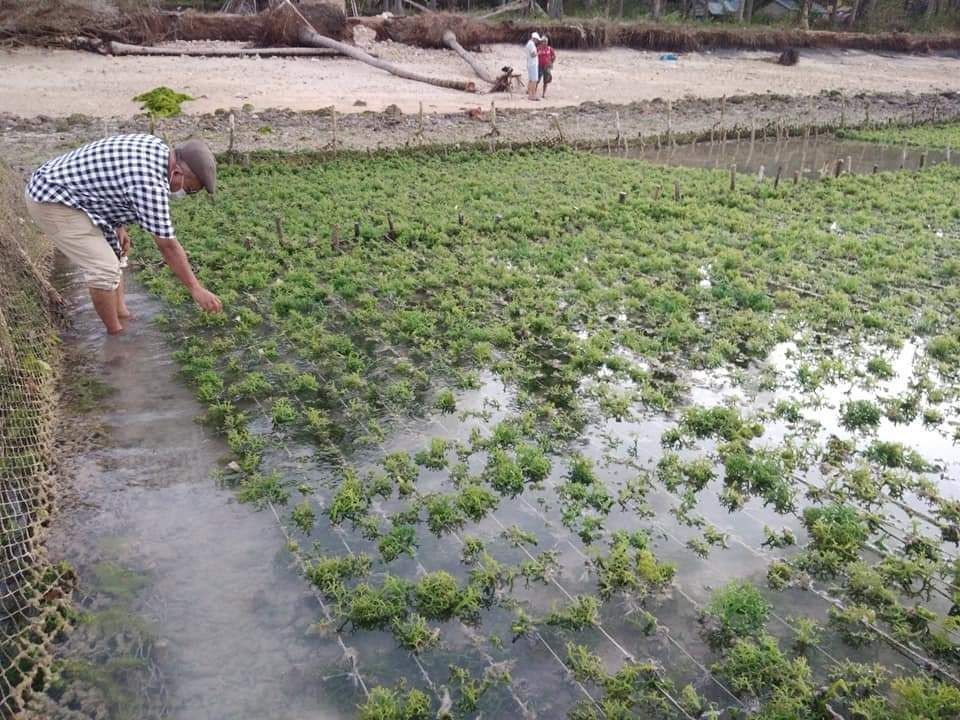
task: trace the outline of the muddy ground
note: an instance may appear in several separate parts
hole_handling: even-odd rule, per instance
[[[511,144],[557,141],[562,130],[565,141],[575,145],[615,143],[618,119],[621,134],[633,148],[641,143],[653,143],[670,129],[674,136],[720,134],[720,118],[723,105],[723,127],[747,137],[754,126],[758,137],[774,135],[780,122],[794,126],[927,121],[960,118],[960,92],[863,94],[852,96],[831,92],[805,97],[765,94],[713,99],[685,99],[670,103],[659,99],[622,104],[586,102],[577,106],[537,110],[497,110],[497,135],[492,135],[489,106],[478,116],[464,111],[424,115],[422,124],[418,113],[403,113],[395,107],[381,113],[367,112],[336,115],[338,150],[400,148],[420,145]],[[63,118],[40,116],[24,118],[0,112],[0,157],[25,172],[45,159],[90,140],[112,133],[153,131],[173,141],[193,135],[205,138],[218,153],[230,146],[230,123],[227,111],[212,114],[186,115],[152,124],[146,117],[101,119],[82,116]],[[332,150],[334,121],[329,110],[317,112],[235,109],[234,150],[242,153],[260,150]]]

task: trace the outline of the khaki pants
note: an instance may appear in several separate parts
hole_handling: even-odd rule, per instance
[[[119,286],[121,278],[120,262],[101,231],[83,211],[58,203],[38,203],[27,197],[26,202],[28,213],[58,250],[80,268],[87,287],[103,290],[114,290]]]

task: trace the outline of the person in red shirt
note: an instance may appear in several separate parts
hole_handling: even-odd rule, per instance
[[[552,67],[557,55],[554,50],[549,44],[549,40],[548,36],[544,35],[537,48],[540,77],[543,85],[541,96],[545,98],[548,84],[552,81]]]

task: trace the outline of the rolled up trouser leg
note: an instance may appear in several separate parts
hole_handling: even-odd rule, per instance
[[[83,211],[58,203],[38,203],[26,197],[26,205],[29,214],[58,250],[79,267],[86,285],[91,288],[103,290],[115,290],[119,285],[121,273],[119,260],[101,231]]]

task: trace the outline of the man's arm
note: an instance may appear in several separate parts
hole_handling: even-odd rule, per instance
[[[179,242],[174,238],[162,238],[153,236],[165,262],[176,276],[189,291],[195,302],[204,310],[216,313],[222,311],[222,304],[217,296],[203,287],[196,278],[190,266],[185,252]]]

